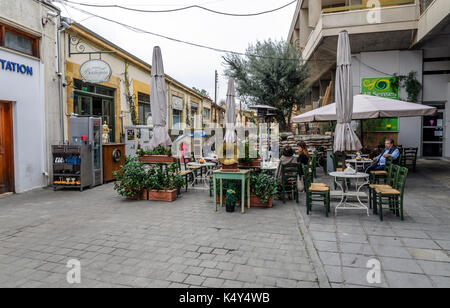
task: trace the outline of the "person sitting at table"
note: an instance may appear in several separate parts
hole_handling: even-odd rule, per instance
[[[394,162],[398,159],[400,155],[400,151],[394,146],[394,142],[393,139],[389,138],[385,140],[385,148],[383,152],[378,156],[373,159],[373,163],[367,170],[369,171],[384,170],[387,158],[392,157],[394,161]]]
[[[275,175],[278,180],[281,181],[282,175],[282,165],[292,163],[297,163],[297,159],[298,158],[294,157],[294,150],[290,147],[285,147],[283,150],[282,155],[280,159],[280,162],[277,168]]]
[[[299,141],[297,145],[298,147],[298,155],[297,161],[300,165],[299,174],[301,176],[303,175],[303,171],[302,167],[303,165],[307,165],[309,161],[310,155],[309,155],[306,143],[303,141]]]

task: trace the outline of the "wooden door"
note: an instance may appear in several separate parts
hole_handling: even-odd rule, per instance
[[[13,169],[14,171],[13,158],[13,133],[12,110],[12,105],[8,102],[0,101],[0,194],[8,192],[14,192],[14,176]]]

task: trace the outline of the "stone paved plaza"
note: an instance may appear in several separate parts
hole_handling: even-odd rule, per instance
[[[0,198],[0,287],[251,287],[355,287],[359,286],[390,287],[450,287],[450,191],[450,161],[420,161],[417,173],[410,174],[407,185],[405,222],[387,213],[384,223],[376,216],[367,217],[363,212],[340,212],[338,217],[326,218],[322,210],[316,208],[310,216],[306,215],[303,193],[299,205],[291,201],[284,204],[278,200],[272,209],[251,208],[244,216],[238,212],[230,214],[221,209],[215,214],[208,191],[190,190],[173,204],[144,201],[128,201],[117,195],[110,184],[81,192],[44,189]],[[375,257],[382,265],[382,284],[367,285],[367,261]],[[66,282],[67,263],[71,258],[81,261],[81,285],[71,285]],[[328,180],[323,176],[318,180]]]

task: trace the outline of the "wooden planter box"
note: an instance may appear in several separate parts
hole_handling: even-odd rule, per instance
[[[139,156],[139,161],[143,163],[176,163],[176,158],[170,156],[164,155],[146,155],[142,156]]]
[[[177,190],[159,191],[154,190],[150,190],[148,193],[148,200],[157,201],[172,202],[176,200],[177,196]]]
[[[271,197],[267,203],[262,203],[260,198],[253,194],[251,194],[250,197],[250,203],[251,207],[265,207],[272,208],[273,197]]]
[[[256,158],[258,159],[251,159],[251,163],[249,164],[253,167],[256,167],[261,166],[262,159],[260,158]]]
[[[226,172],[239,172],[239,165],[238,163],[234,163],[236,164],[228,165],[221,164],[221,171]]]

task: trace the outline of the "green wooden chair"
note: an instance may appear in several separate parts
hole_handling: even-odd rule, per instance
[[[377,199],[376,193],[376,189],[396,189],[397,187],[397,181],[398,173],[400,166],[393,164],[391,164],[388,170],[388,175],[387,184],[370,184],[369,187],[369,205],[372,210],[373,208],[373,213],[377,215],[376,197]]]
[[[388,185],[387,184],[389,168],[393,164],[393,160],[392,157],[390,157],[386,159],[386,164],[385,162],[384,170],[374,170],[370,171],[370,183],[373,184],[380,184],[380,180],[383,180],[384,184]]]
[[[418,152],[418,148],[405,148],[404,147],[402,155],[403,154],[401,158],[402,166],[411,169],[415,172],[416,170],[417,158]]]
[[[317,160],[318,156],[316,151],[310,158],[309,162],[308,163],[309,166],[312,170],[313,174],[313,178],[317,178]]]
[[[376,189],[377,202],[378,212],[381,221],[383,221],[383,205],[389,204],[389,209],[393,212],[398,216],[400,216],[402,221],[404,220],[404,195],[407,177],[408,173],[408,169],[404,167],[399,167],[397,174],[396,189],[384,189],[380,188]]]
[[[306,195],[307,216],[312,210],[312,206],[316,204],[324,205],[326,217],[328,217],[330,212],[330,188],[322,183],[313,183],[313,176],[312,169],[307,166],[303,166],[303,177]]]
[[[296,163],[290,163],[288,164],[282,164],[281,169],[281,195],[283,203],[285,204],[286,194],[290,194],[293,195],[297,203],[299,202],[299,194],[298,187],[297,183],[298,179],[300,164]]]
[[[193,171],[188,169],[182,170],[181,165],[181,161],[178,157],[177,161],[178,171],[185,179],[186,184],[185,188],[187,192],[189,183],[188,179],[190,178],[193,180],[194,178]]]

